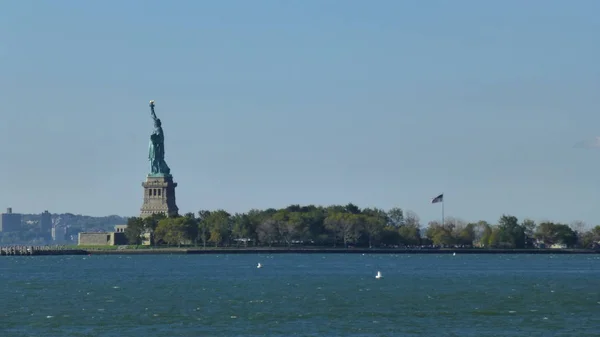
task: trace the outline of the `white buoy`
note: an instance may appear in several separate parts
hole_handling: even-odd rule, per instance
[[[456,256],[456,253],[454,251],[453,256]]]
[[[380,271],[378,271],[376,276],[374,277],[377,279],[383,278],[382,277],[382,275]]]
[[[257,268],[262,268],[262,267],[261,263],[258,263],[257,266]]]

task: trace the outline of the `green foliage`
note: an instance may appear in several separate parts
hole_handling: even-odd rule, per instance
[[[566,245],[567,247],[571,247],[575,246],[578,240],[577,233],[571,229],[568,225],[556,223],[548,222],[543,222],[538,225],[536,229],[534,234],[535,238],[539,240],[545,244],[545,245],[562,244]]]
[[[498,226],[499,232],[499,244],[504,248],[525,248],[525,227],[519,224],[518,219],[514,216],[504,215],[500,218]]]
[[[535,234],[536,227],[536,223],[533,220],[529,219],[525,219],[522,224],[522,225],[524,228],[525,236],[528,238],[533,238]]]
[[[129,218],[127,222],[127,226],[125,230],[125,235],[130,245],[138,245],[142,243],[142,233],[144,233],[145,225],[143,219],[136,217],[132,217],[134,218]]]
[[[256,228],[251,220],[250,215],[237,213],[231,218],[233,225],[231,233],[235,241],[236,239],[236,245],[239,245],[241,242],[246,248],[248,245],[249,239]]]
[[[456,238],[456,244],[463,246],[470,246],[472,245],[474,240],[475,240],[475,225],[473,224],[468,224],[468,225],[461,227],[457,227],[455,228]]]
[[[446,223],[442,224],[436,221],[429,222],[429,224],[427,229],[425,233],[426,237],[435,245],[440,246],[449,246],[454,244],[456,240],[453,235],[454,224],[450,223]]]
[[[404,213],[402,209],[397,207],[390,209],[387,213],[388,224],[395,227],[399,227],[405,224]]]
[[[587,232],[585,232],[580,235],[580,241],[579,243],[582,248],[599,248],[600,240],[600,226],[596,226],[591,230]]]
[[[479,221],[479,222],[472,224],[473,234],[473,245],[477,247],[485,248],[487,247],[491,247],[492,236],[493,230],[490,224],[485,221]]]
[[[385,227],[388,222],[388,218],[387,214],[383,211],[378,209],[365,209],[364,214],[358,215],[357,219],[357,225],[359,230],[363,230],[366,235],[368,239],[368,244],[369,248],[372,248],[373,242],[378,240]]]
[[[421,229],[417,225],[413,224],[405,224],[397,228],[397,230],[399,237],[398,243],[407,246],[416,246],[421,244]],[[388,230],[392,231],[395,229],[391,228]]]
[[[448,217],[443,225],[437,222],[430,222],[425,232],[426,238],[438,246],[473,246],[485,248],[516,248],[521,249],[533,246],[533,238],[547,246],[554,244],[565,244],[568,248],[579,247],[590,248],[594,243],[600,241],[600,226],[596,235],[591,234],[595,231],[586,232],[579,234],[567,225],[547,222],[536,225],[534,221],[527,219],[520,225],[516,216],[504,215],[499,219],[498,225],[493,226],[484,221],[466,224],[459,220]],[[581,224],[576,224],[581,228]]]
[[[127,219],[127,227],[125,230],[125,235],[130,245],[139,245],[143,243],[143,237],[148,234],[155,237],[157,228],[161,220],[166,219],[165,215],[159,214],[155,214],[151,216],[146,218],[134,217]]]
[[[448,216],[443,223],[432,221],[423,229],[418,214],[395,207],[387,211],[375,208],[362,208],[350,203],[346,205],[333,205],[329,207],[292,205],[281,209],[251,210],[246,213],[229,214],[226,210],[211,211],[207,210],[167,218],[159,215],[145,218],[130,218],[125,233],[130,245],[141,245],[143,236],[152,235],[154,244],[171,246],[196,245],[222,247],[274,246],[278,247],[307,246],[313,245],[339,247],[412,247],[416,246],[506,248],[527,248],[542,242],[547,246],[554,244],[564,244],[570,247],[595,248],[600,241],[600,225],[586,232],[584,223],[578,222],[568,225],[549,222],[536,223],[526,218],[521,224],[515,216],[503,215],[495,225],[482,221],[469,223]],[[13,239],[10,233],[3,233],[0,237],[0,243]]]
[[[202,210],[196,214],[188,213],[181,217],[166,218],[159,216],[129,219],[126,234],[130,244],[135,245],[140,244],[144,235],[151,232],[158,244],[174,245],[201,244],[205,248],[209,243],[217,247],[259,245],[266,246],[327,245],[348,247],[355,246],[379,247],[405,245],[419,245],[421,241],[418,216],[410,211],[406,220],[402,209],[396,208],[388,212],[375,208],[362,209],[351,203],[344,206],[338,205],[327,207],[291,205],[283,209],[252,210],[246,213],[237,213],[232,215],[223,210],[210,211]]]
[[[171,217],[162,219],[158,221],[158,224],[155,230],[155,237],[158,242],[163,242],[169,245],[175,245],[179,247],[183,244],[191,244],[191,239],[196,237],[197,229],[197,225],[194,218],[187,216],[183,217]]]
[[[217,248],[220,244],[224,243],[228,246],[231,233],[232,227],[231,215],[227,212],[223,210],[216,210],[218,211],[210,212],[204,220],[206,228],[202,228],[208,231],[209,235],[208,241],[212,242]]]

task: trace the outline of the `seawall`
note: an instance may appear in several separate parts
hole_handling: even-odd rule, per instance
[[[213,249],[209,250],[195,249],[191,249],[187,250],[187,254],[286,254],[374,254],[467,254],[600,254],[600,250],[585,250],[565,249],[561,250],[557,249],[328,249],[323,249]]]
[[[88,251],[80,249],[49,249],[45,248],[43,249],[28,247],[0,247],[0,256],[32,256],[65,255],[89,255]]]
[[[50,250],[52,249],[30,251],[24,250],[14,251],[10,253],[2,252],[2,256],[37,256],[60,255],[149,255],[172,254],[188,254],[192,255],[215,254],[333,254],[454,254],[539,254],[553,254],[557,255],[572,254],[600,254],[600,250],[566,249],[369,249],[317,248],[208,248],[204,249],[200,248],[149,248],[147,249],[66,249]]]

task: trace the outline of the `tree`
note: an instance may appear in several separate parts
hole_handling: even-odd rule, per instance
[[[269,217],[265,219],[261,222],[257,228],[258,238],[262,244],[267,244],[270,248],[277,239],[277,235],[278,231],[276,226],[276,221]]]
[[[534,234],[536,229],[536,222],[530,219],[524,219],[522,223],[525,233],[525,235],[529,237],[533,237]]]
[[[232,235],[237,244],[241,240],[246,248],[248,243],[248,242],[252,228],[251,227],[251,222],[249,216],[245,214],[236,213],[232,218],[233,227],[232,230]]]
[[[155,230],[155,233],[157,240],[162,241],[170,245],[177,245],[179,248],[184,243],[187,237],[189,230],[190,223],[189,218],[183,217],[171,217],[160,220]]]
[[[163,214],[159,213],[155,214],[152,214],[151,216],[143,218],[144,225],[146,230],[150,232],[154,232],[154,231],[157,227],[159,223],[159,221],[164,219],[167,217]]]
[[[276,213],[271,217],[274,222],[274,226],[278,233],[278,237],[285,242],[288,247],[291,246],[293,240],[298,232],[297,227],[301,225],[301,219],[295,216],[290,217],[291,213],[283,210]]]
[[[492,234],[492,229],[489,223],[485,221],[480,221],[473,225],[473,245],[480,247],[490,247],[490,238]]]
[[[301,212],[291,212],[287,214],[287,218],[286,222],[288,229],[286,230],[294,234],[290,237],[295,240],[304,242],[305,239],[309,236],[309,232],[305,220],[305,218]]]
[[[541,223],[540,223],[536,230],[535,234],[535,238],[540,241],[547,245],[552,245],[554,242],[554,224],[550,222],[543,222]]]
[[[156,214],[152,214],[151,216],[143,218],[144,227],[144,231],[143,235],[144,235],[148,234],[151,242],[153,242],[156,246],[156,240],[152,238],[155,236],[155,231],[160,221],[166,218],[167,217],[163,214],[159,213]]]
[[[469,226],[464,220],[458,218],[452,217],[447,217],[444,223],[452,238],[451,242],[455,245],[459,245],[470,246],[473,244],[474,236],[474,231],[473,226]]]
[[[382,231],[381,234],[381,243],[386,246],[395,246],[402,242],[402,238],[401,237],[400,232],[402,228],[399,229],[395,227],[391,226],[385,226]]]
[[[421,233],[420,228],[414,224],[406,224],[401,226],[396,230],[399,236],[399,240],[397,242],[401,243],[408,246],[415,246],[421,244]]]
[[[361,211],[359,207],[351,203],[350,203],[345,206],[345,212],[356,215],[361,213]]]
[[[207,224],[210,234],[208,242],[209,241],[215,244],[215,247],[217,247],[224,241],[228,241],[231,231],[230,218],[230,214],[223,210],[218,210],[210,213],[204,220]]]
[[[317,207],[313,205],[309,205],[303,209],[302,215],[303,223],[305,227],[305,231],[303,231],[303,235],[305,235],[307,240],[311,243],[323,244],[329,241],[329,236],[325,227],[324,222],[326,217],[325,210],[321,207]]]
[[[577,244],[575,244],[579,247],[583,247],[582,244],[584,240],[584,236],[588,227],[586,223],[580,220],[577,220],[572,222],[571,221],[570,228],[576,233],[577,237]]]
[[[199,232],[198,219],[196,219],[194,213],[190,212],[185,214],[182,218],[181,222],[184,230],[185,239],[191,242],[195,245],[197,245],[198,235],[199,237]]]
[[[428,225],[427,229],[425,233],[427,238],[431,240],[434,245],[441,246],[448,246],[454,244],[455,241],[452,232],[454,224],[450,223],[446,223],[443,225],[436,221],[431,221]]]
[[[501,231],[499,227],[498,226],[494,226],[491,230],[488,237],[487,238],[487,247],[493,248],[497,248],[503,245],[501,242]]]
[[[362,217],[357,218],[359,224],[358,226],[364,229],[364,231],[367,237],[368,243],[369,248],[372,248],[374,240],[378,240],[381,233],[384,229],[386,225],[389,221],[388,216],[383,210],[377,209],[364,209],[363,212]]]
[[[525,248],[525,228],[518,223],[518,219],[514,216],[504,215],[500,218],[498,227],[499,229],[499,236],[500,244],[509,248]]]
[[[341,211],[337,211],[330,210],[324,222],[325,228],[331,232],[333,237],[333,247],[337,247],[337,243],[341,238],[345,247],[347,247],[349,243],[357,240],[360,236],[360,229],[361,221],[360,214],[344,213]]]
[[[402,209],[398,207],[394,207],[387,212],[388,224],[388,225],[396,227],[399,227],[405,225],[404,213]]]
[[[143,219],[138,217],[130,217],[127,222],[127,226],[124,232],[128,242],[131,245],[140,245],[142,242],[142,236],[145,228]]]
[[[577,233],[571,229],[568,225],[562,224],[558,224],[550,222],[544,222],[539,224],[536,231],[535,236],[538,240],[543,241],[547,245],[560,244],[564,244],[570,247],[574,246],[577,242]]]
[[[525,246],[530,248],[533,244],[533,239],[535,236],[536,227],[536,223],[533,220],[529,219],[525,219],[522,224],[522,226],[524,229],[526,243]]]
[[[472,246],[475,239],[475,224],[462,224],[459,226],[455,227],[454,231],[455,233],[455,242],[460,245],[465,246]]]
[[[259,241],[258,229],[259,225],[263,222],[266,216],[265,212],[255,209],[251,209],[247,214],[247,218],[249,222],[248,224],[249,228],[248,227],[249,232],[248,235],[256,245]]]
[[[336,248],[338,240],[342,237],[343,229],[343,213],[337,212],[327,212],[329,213],[324,221],[325,228],[332,233],[333,247]]]
[[[565,245],[570,248],[575,246],[576,245],[578,240],[578,236],[576,232],[571,229],[568,225],[564,224],[558,224],[556,230],[556,241],[560,243]]]
[[[363,227],[363,217],[359,214],[354,214],[342,214],[341,219],[342,237],[345,248],[348,248],[349,243],[354,243],[360,238]]]
[[[580,245],[584,248],[589,248],[596,249],[600,248],[598,246],[600,242],[600,226],[595,227],[589,231],[585,232],[581,237]]]
[[[586,232],[587,225],[584,221],[578,220],[571,222],[570,227],[572,230],[578,233],[582,234]]]
[[[406,211],[404,217],[404,224],[407,225],[416,227],[420,228],[421,224],[420,223],[420,219],[418,215],[414,212],[409,210],[410,211]]]
[[[198,237],[202,242],[204,248],[206,248],[206,244],[210,236],[210,230],[209,223],[205,220],[210,216],[211,212],[207,210],[200,210],[198,213],[197,223],[198,229]]]

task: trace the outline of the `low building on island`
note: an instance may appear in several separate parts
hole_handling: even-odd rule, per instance
[[[115,225],[115,231],[111,232],[99,232],[94,233],[80,232],[78,235],[78,245],[83,246],[106,246],[127,245],[127,239],[125,235],[125,229],[128,225]]]
[[[115,232],[120,233],[124,233],[126,228],[127,228],[127,225],[125,224],[123,225],[116,225],[114,226],[115,230]]]

